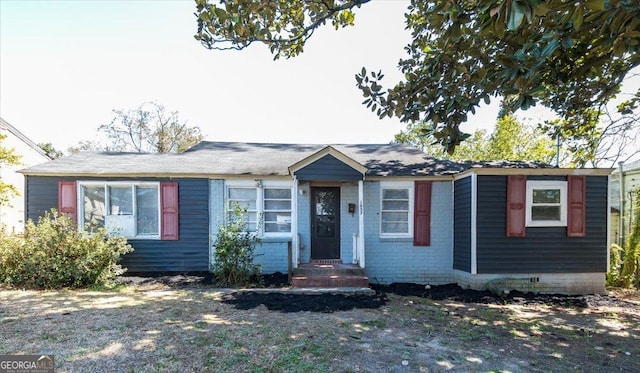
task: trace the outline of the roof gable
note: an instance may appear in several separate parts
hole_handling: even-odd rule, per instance
[[[0,117],[0,129],[4,129],[6,130],[24,143],[32,149],[37,153],[41,155],[47,159],[51,159],[44,150],[43,150],[34,142],[16,128]]]
[[[367,172],[367,168],[358,162],[342,153],[331,146],[326,146],[326,147],[312,154],[290,166],[288,168],[290,174],[294,174],[299,171],[306,168],[307,169],[314,164],[324,159],[324,162],[330,162],[334,159],[349,167],[351,169],[363,175]]]

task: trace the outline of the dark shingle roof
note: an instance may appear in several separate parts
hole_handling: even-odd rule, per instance
[[[25,169],[22,173],[36,175],[139,175],[169,175],[173,176],[188,175],[253,175],[267,176],[289,175],[288,167],[324,148],[328,145],[219,142],[204,141],[182,154],[99,153],[78,153]],[[366,167],[368,176],[426,176],[451,175],[473,167],[539,168],[541,165],[522,162],[474,162],[460,163],[435,159],[412,147],[400,144],[339,144],[332,147]]]

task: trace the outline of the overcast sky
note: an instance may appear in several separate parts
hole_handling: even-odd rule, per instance
[[[371,70],[382,69],[386,76],[383,82],[390,85],[398,81],[397,61],[405,56],[403,48],[410,40],[403,23],[408,0],[374,0],[356,11],[356,27],[336,31],[330,26],[319,30],[309,41],[303,54],[293,59],[274,61],[264,45],[255,45],[243,51],[208,51],[192,37],[196,30],[193,0],[141,1],[40,1],[0,0],[0,116],[38,143],[49,142],[62,151],[82,140],[95,139],[97,126],[111,122],[113,109],[132,109],[147,101],[155,101],[170,110],[177,110],[181,120],[200,127],[209,141],[231,141],[323,143],[387,143],[405,126],[396,119],[380,120],[361,104],[363,98],[355,85],[354,74],[364,66]],[[462,129],[467,132],[482,128],[491,130],[495,122],[497,101],[466,122]],[[541,110],[525,112],[524,116],[536,120]]]

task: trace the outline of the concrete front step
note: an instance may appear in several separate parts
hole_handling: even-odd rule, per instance
[[[368,287],[369,283],[368,278],[364,276],[354,275],[315,275],[311,276],[305,275],[294,275],[291,280],[292,287],[297,288],[326,288],[349,287]]]
[[[293,275],[306,276],[330,276],[332,275],[337,276],[341,275],[364,276],[364,269],[356,265],[339,264],[335,265],[307,264],[303,264],[293,270]]]

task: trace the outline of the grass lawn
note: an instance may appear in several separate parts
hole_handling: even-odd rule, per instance
[[[280,372],[335,371],[339,372],[498,371],[585,371],[589,372],[640,371],[640,295],[636,292],[615,292],[616,297],[588,297],[588,307],[554,305],[537,302],[513,302],[509,304],[485,304],[433,299],[387,293],[368,302],[352,301],[352,306],[321,312],[285,310],[272,305],[267,297],[245,303],[242,295],[225,293],[211,288],[171,288],[164,285],[148,286],[127,285],[98,291],[84,290],[38,291],[0,290],[0,354],[54,354],[58,372],[200,372]],[[279,301],[313,303],[308,297],[325,297],[324,301],[344,302],[343,296],[325,295],[283,298]]]

